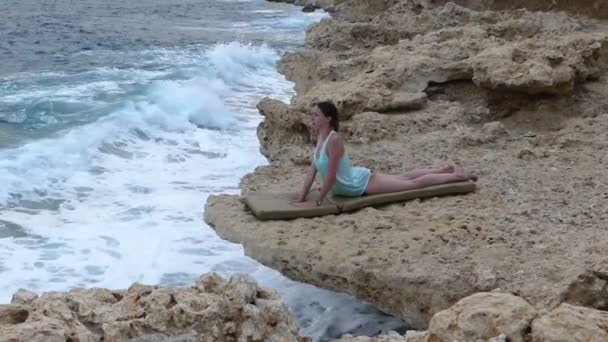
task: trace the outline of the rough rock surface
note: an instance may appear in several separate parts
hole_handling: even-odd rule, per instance
[[[523,299],[512,295],[496,293],[478,293],[462,300],[448,310],[436,314],[430,321],[428,335],[428,340],[453,341],[483,341],[503,335],[513,342],[524,342],[526,335],[530,329],[530,323],[537,314],[535,309]]]
[[[394,332],[376,337],[354,337],[347,334],[337,341],[344,342],[460,342],[476,341],[491,342],[523,341],[546,342],[581,342],[586,341],[593,342],[608,341],[608,312],[565,304],[554,310],[541,316],[532,306],[522,299],[511,294],[499,293],[479,293],[459,301],[454,307],[436,314],[431,320],[428,331],[421,332],[409,331],[404,337]]]
[[[266,0],[272,2],[276,2],[292,4],[305,7],[306,8],[313,5],[315,10],[318,7],[322,8],[329,12],[334,11],[337,5],[348,0]]]
[[[283,133],[288,139],[270,139],[271,143],[290,149],[310,131],[301,129],[307,122],[304,118],[312,102],[321,98],[330,97],[338,104],[343,120],[363,112],[400,113],[425,108],[430,97],[437,97],[437,93],[456,83],[474,85],[476,94],[454,92],[449,100],[462,102],[465,110],[472,112],[486,109],[499,118],[510,114],[520,102],[531,103],[531,98],[541,98],[547,95],[571,95],[589,81],[596,81],[602,75],[608,59],[608,31],[604,22],[572,17],[564,13],[531,12],[524,10],[477,12],[450,2],[442,6],[431,7],[422,1],[386,1],[372,2],[385,5],[370,9],[368,5],[344,19],[325,20],[310,27],[307,33],[307,50],[284,55],[279,67],[286,77],[294,82],[298,96],[293,99],[287,117],[299,125],[284,126],[268,124],[261,128],[262,135],[268,136],[279,127],[287,130]],[[282,158],[283,148],[268,148],[266,140],[261,139],[265,155],[273,161]],[[357,8],[356,4],[369,4],[369,1],[348,1],[337,8]],[[262,101],[260,111],[268,113],[274,110]],[[467,87],[452,87],[458,90]]]
[[[492,0],[431,0],[427,1],[421,0],[416,2],[421,5],[427,4],[434,5],[444,4],[450,2],[476,10],[486,10],[490,9],[497,10],[524,8],[534,11],[566,11],[570,13],[600,18],[608,18],[608,4],[603,0]],[[335,10],[339,9],[349,15],[356,13],[366,15],[384,10],[400,0],[266,0],[270,2],[279,2],[293,4],[301,6],[312,4],[317,5],[328,10]],[[353,12],[353,8],[358,10]]]
[[[538,342],[595,342],[608,341],[608,312],[581,307],[574,306],[563,303],[560,307],[546,315],[534,321],[532,325],[532,333],[533,341]]]
[[[134,284],[128,290],[112,291],[103,289],[75,290],[64,293],[51,292],[39,296],[23,290],[16,293],[10,305],[0,305],[0,341],[52,342],[57,341],[178,341],[182,342],[193,341],[310,341],[298,335],[298,330],[291,318],[287,307],[273,290],[258,287],[255,281],[245,276],[235,276],[227,280],[211,273],[199,278],[193,287],[185,289],[171,289]]]
[[[257,105],[266,118],[258,130],[262,151],[272,163],[246,176],[241,183],[241,191],[298,191],[315,142],[307,115],[315,99],[332,99],[338,104],[342,116],[341,131],[354,162],[379,172],[398,173],[414,167],[458,163],[480,174],[479,191],[468,195],[407,202],[338,216],[260,223],[248,212],[238,196],[211,196],[205,206],[205,219],[221,237],[243,244],[246,254],[296,280],[343,292],[373,303],[418,328],[426,328],[432,316],[471,294],[500,288],[522,297],[537,309],[552,309],[563,303],[608,310],[608,255],[604,252],[608,241],[608,121],[608,38],[607,21],[575,15],[581,13],[605,19],[605,4],[600,1],[457,1],[466,8],[452,2],[413,0],[350,0],[336,5],[338,15],[308,28],[305,50],[283,56],[279,69],[294,83],[298,94],[287,104],[266,98]],[[536,12],[516,7],[523,4],[528,8],[568,11]]]
[[[423,339],[427,337],[425,332],[417,332],[411,331],[404,335],[400,335],[395,332],[390,332],[390,333],[374,337],[360,336],[344,335],[339,339],[334,342],[423,342]]]

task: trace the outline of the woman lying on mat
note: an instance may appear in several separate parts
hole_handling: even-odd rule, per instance
[[[352,166],[349,156],[345,151],[343,141],[338,132],[339,127],[338,110],[332,102],[321,102],[316,105],[312,115],[312,124],[318,135],[317,144],[313,157],[313,161],[307,172],[302,192],[294,204],[303,207],[319,206],[330,190],[334,195],[352,197],[405,191],[413,190],[435,185],[472,180],[477,181],[477,176],[465,172],[462,168],[448,167],[432,169],[416,169],[401,175],[392,175],[373,173],[368,168]],[[320,201],[305,200],[318,171],[323,181],[320,191]]]

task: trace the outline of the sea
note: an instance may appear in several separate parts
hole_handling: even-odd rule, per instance
[[[93,287],[123,289],[135,282],[171,287],[187,287],[203,273],[215,272],[227,277],[238,272],[248,274],[264,286],[276,289],[286,301],[302,333],[316,341],[326,341],[346,333],[371,336],[391,330],[405,331],[404,323],[350,296],[295,282],[245,256],[241,246],[220,239],[202,220],[203,205],[210,194],[239,194],[239,178],[268,162],[260,153],[255,129],[262,120],[255,106],[265,95],[286,102],[294,95],[293,84],[277,72],[276,64],[283,53],[303,48],[306,27],[329,16],[325,12],[304,13],[296,6],[257,0],[1,0],[0,5],[0,303],[9,303],[13,293],[22,288],[39,293]]]

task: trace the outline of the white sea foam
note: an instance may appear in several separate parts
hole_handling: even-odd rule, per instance
[[[262,77],[250,87],[254,93],[260,89],[281,94],[290,91],[277,73],[271,78],[278,55],[266,47],[224,43],[205,51],[200,57],[201,75],[188,80],[151,80],[143,94],[126,101],[122,108],[90,124],[63,132],[57,136],[0,152],[0,182],[5,185],[0,192],[0,220],[22,227],[29,236],[0,239],[3,275],[1,298],[6,302],[11,293],[20,287],[42,290],[66,289],[75,286],[125,287],[134,281],[171,284],[186,284],[189,278],[224,264],[226,260],[243,256],[240,247],[222,242],[208,229],[204,231],[201,216],[202,204],[210,193],[235,191],[239,177],[264,161],[258,152],[254,127],[261,119],[255,114],[254,100],[236,102],[248,88],[248,82],[240,77],[255,77],[257,71]],[[225,105],[231,99],[241,107]]]

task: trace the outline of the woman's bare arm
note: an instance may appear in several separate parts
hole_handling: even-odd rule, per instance
[[[329,161],[328,172],[327,177],[323,183],[320,192],[320,201],[323,201],[324,199],[335,183],[340,160],[344,153],[344,145],[340,137],[336,135],[333,135],[328,143],[327,150]]]
[[[297,200],[299,202],[303,202],[306,200],[306,196],[307,196],[316,176],[317,171],[315,166],[313,162],[308,169],[302,190],[300,195]]]

